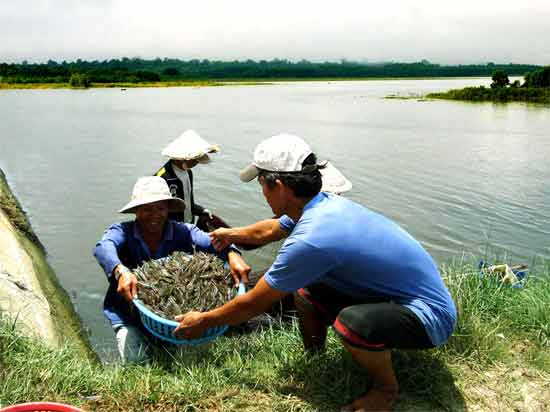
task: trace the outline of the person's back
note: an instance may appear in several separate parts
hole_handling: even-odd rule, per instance
[[[428,327],[428,332],[435,345],[446,340],[453,328],[456,317],[456,309],[449,293],[444,285],[433,259],[415,239],[394,222],[352,201],[332,194],[320,193],[305,206],[304,212],[281,250],[283,254],[286,246],[301,249],[303,273],[298,282],[320,282],[351,296],[360,298],[374,291],[414,311]],[[298,283],[292,285],[292,279],[284,279],[284,288],[302,287]]]

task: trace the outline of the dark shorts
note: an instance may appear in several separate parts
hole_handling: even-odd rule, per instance
[[[323,284],[317,283],[301,289],[296,292],[297,297],[307,302],[313,306],[327,325],[332,325],[336,332],[343,338],[346,343],[359,348],[374,351],[390,349],[426,349],[434,347],[427,334],[424,326],[415,314],[409,308],[393,302],[386,296],[373,292],[362,298],[355,298],[338,291]]]

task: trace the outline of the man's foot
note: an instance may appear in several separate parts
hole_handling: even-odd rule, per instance
[[[357,399],[352,403],[343,407],[340,412],[388,412],[392,410],[393,403],[397,397],[398,387],[381,387],[377,388],[375,387],[370,390],[363,396]]]

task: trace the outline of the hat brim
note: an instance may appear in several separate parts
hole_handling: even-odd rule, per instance
[[[349,191],[353,186],[351,182],[335,167],[329,162],[327,162],[324,168],[319,169],[322,177],[322,186],[321,191],[330,193],[339,194]]]
[[[211,159],[209,155],[205,154],[200,156],[191,158],[182,158],[170,157],[170,161],[181,161],[186,162],[195,161],[199,164],[207,164],[211,162]]]
[[[169,196],[154,196],[147,199],[135,200],[137,201],[131,201],[121,209],[120,208],[119,213],[135,213],[136,209],[140,206],[153,203],[160,201],[169,201],[169,212],[183,212],[185,208],[185,202],[181,199]]]
[[[209,155],[207,154],[204,155],[200,157],[195,159],[200,164],[207,164],[211,162],[211,159]]]
[[[216,153],[220,151],[220,146],[213,144],[215,145],[210,145],[207,149],[198,153],[182,153],[178,151],[173,150],[168,147],[164,149],[161,153],[162,155],[171,159],[179,160],[199,160],[199,162],[202,163],[199,159],[200,159],[206,156],[208,159],[208,161],[204,163],[208,163],[210,161],[210,157],[207,155],[212,153]]]
[[[253,164],[251,164],[246,167],[240,171],[239,176],[241,181],[245,182],[249,182],[256,178],[259,174],[260,173],[260,169],[256,166]]]

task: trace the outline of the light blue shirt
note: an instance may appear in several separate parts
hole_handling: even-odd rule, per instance
[[[283,291],[290,292],[318,281],[353,297],[361,298],[371,290],[385,295],[395,302],[411,309],[424,325],[433,345],[440,345],[450,337],[456,322],[456,311],[454,303],[443,282],[433,259],[413,237],[391,220],[343,197],[321,192],[306,204],[302,215],[296,224],[290,218],[283,216],[280,220],[280,227],[291,232],[264,278],[271,287]]]

